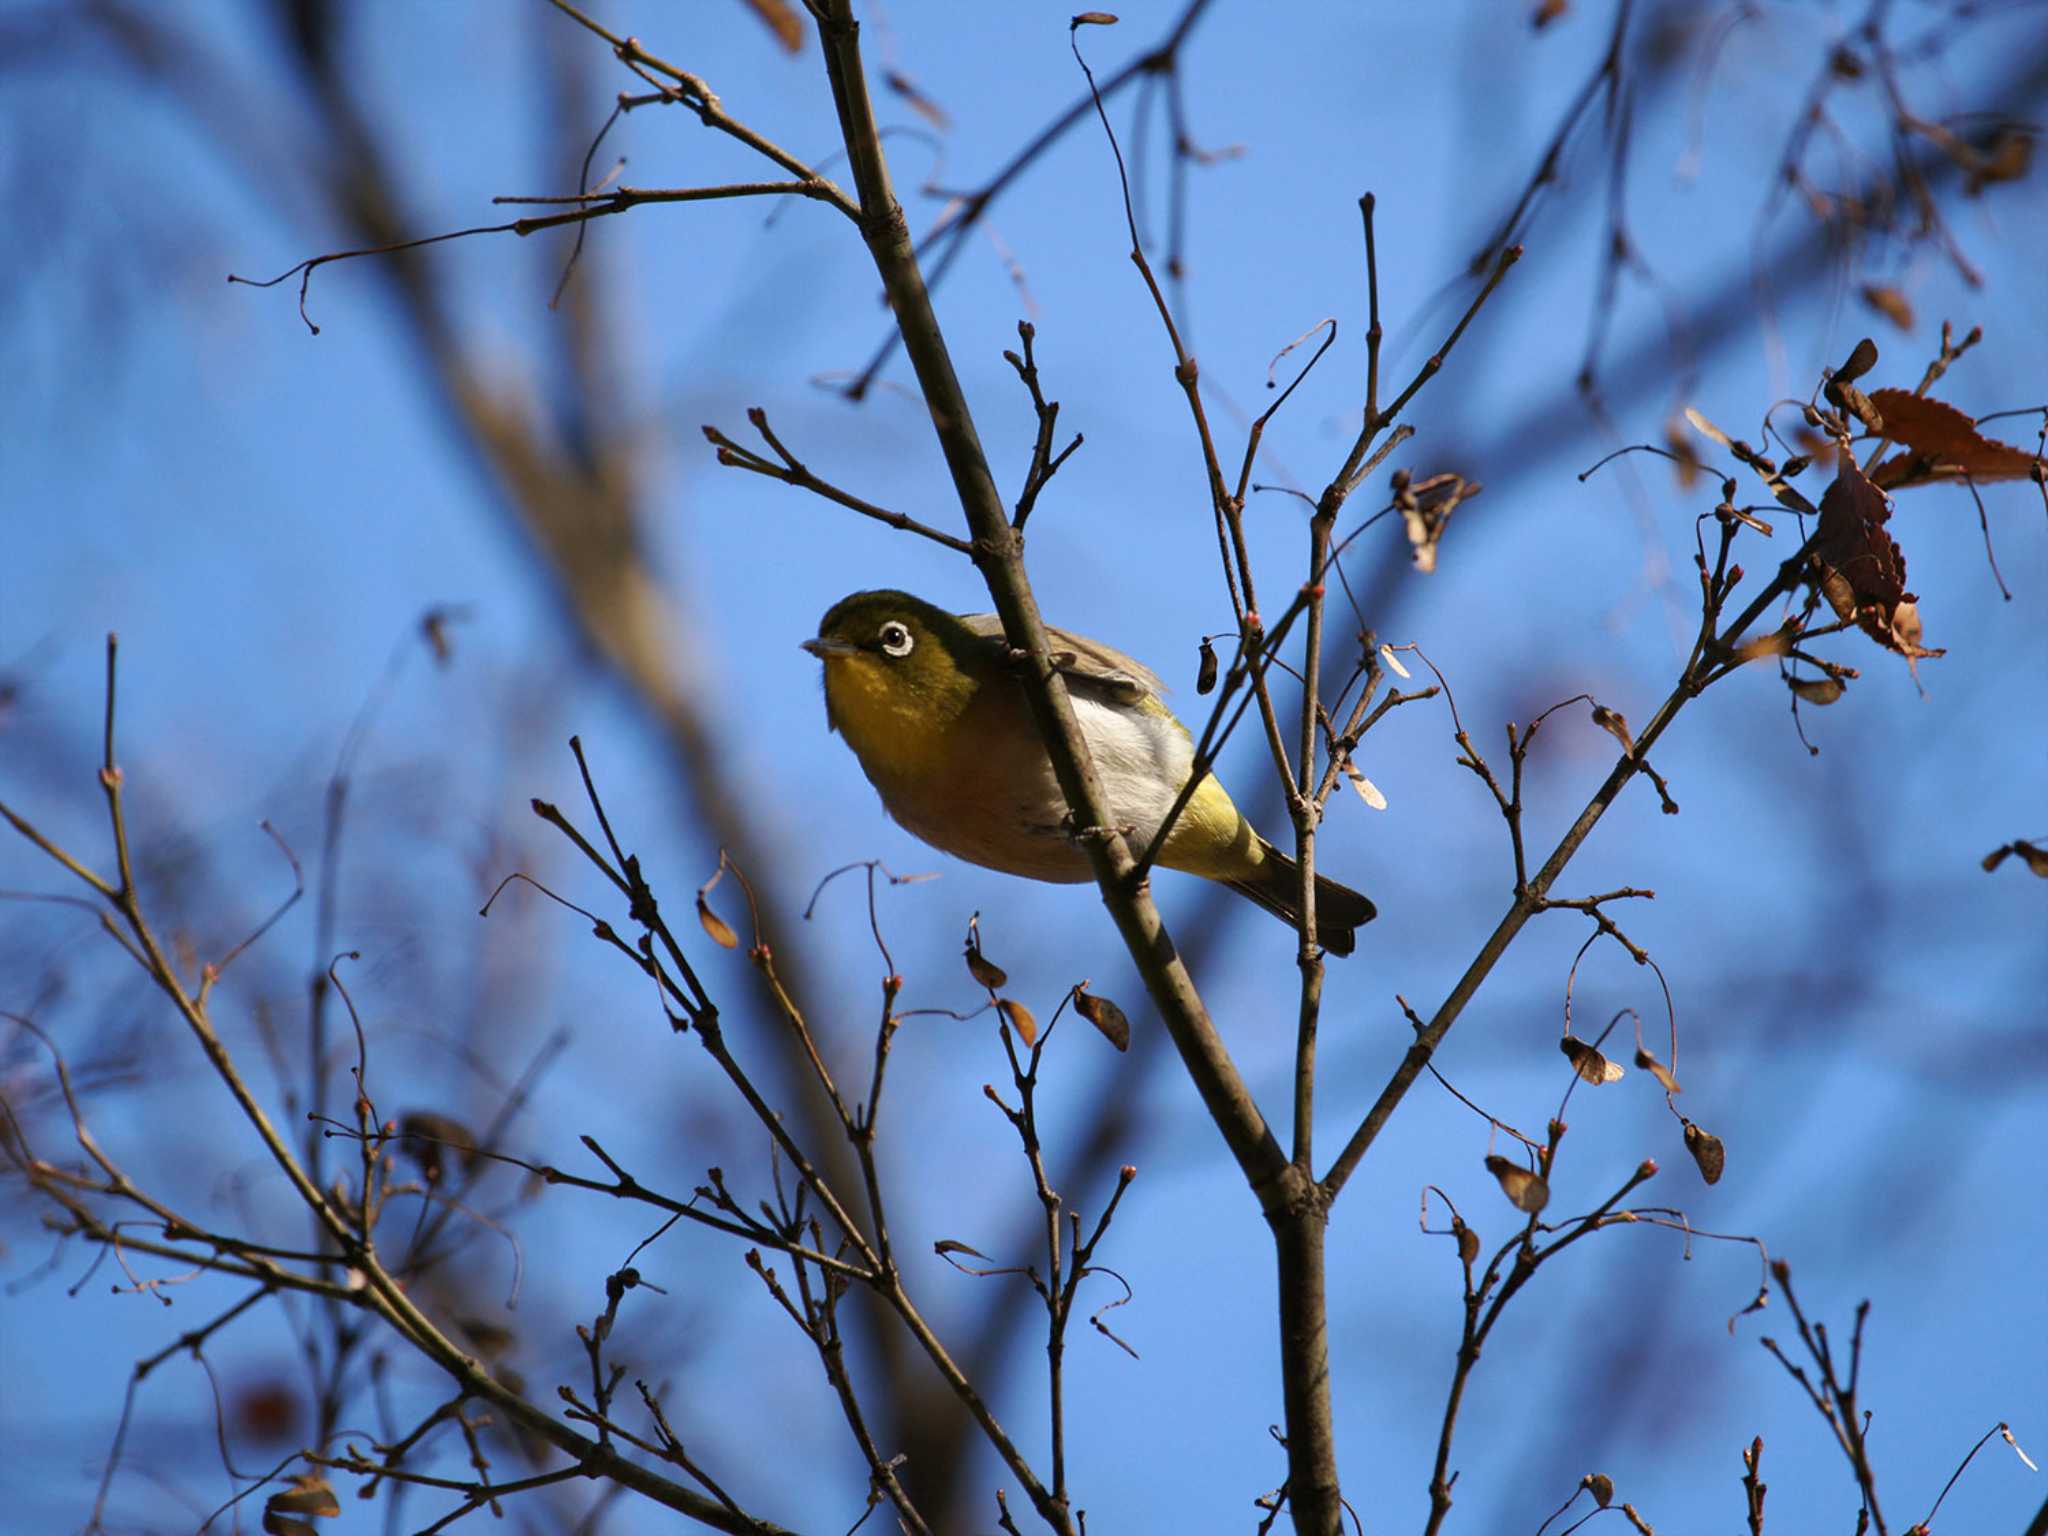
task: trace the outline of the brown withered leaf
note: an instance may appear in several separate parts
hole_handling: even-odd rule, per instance
[[[1614,1494],[1614,1486],[1611,1478],[1602,1473],[1589,1473],[1582,1478],[1580,1486],[1590,1492],[1598,1506],[1603,1510],[1609,1507],[1612,1502]]]
[[[1101,1033],[1120,1052],[1128,1050],[1131,1034],[1128,1019],[1119,1006],[1105,997],[1091,994],[1077,986],[1073,993],[1075,1009]]]
[[[1980,435],[1972,418],[1945,402],[1898,389],[1873,390],[1870,398],[1883,415],[1885,435],[1907,450],[1882,461],[1871,471],[1871,482],[1881,488],[1896,490],[1934,482],[1968,480],[1980,484],[2029,478],[2037,459],[2021,448]]]
[[[1008,1025],[1015,1030],[1027,1046],[1034,1045],[1037,1037],[1037,1027],[1035,1018],[1028,1008],[1012,999],[999,999],[997,1005],[999,1012]]]
[[[1836,477],[1822,497],[1814,558],[1819,570],[1818,587],[1839,619],[1855,621],[1872,639],[1912,661],[1944,654],[1938,649],[1923,648],[1916,599],[1904,586],[1906,567],[1905,556],[1884,526],[1891,515],[1884,492],[1867,480],[1853,460],[1845,454],[1838,463]]]
[[[1477,1262],[1481,1252],[1481,1240],[1476,1232],[1460,1218],[1454,1218],[1453,1225],[1461,1261],[1468,1266]]]
[[[793,53],[801,50],[804,28],[796,9],[785,0],[741,0],[746,8],[752,11],[769,28],[785,51]]]
[[[1625,1069],[1609,1059],[1597,1048],[1567,1033],[1560,1039],[1560,1049],[1571,1062],[1578,1075],[1590,1084],[1598,1086],[1620,1080],[1625,1074]]]
[[[1804,702],[1818,706],[1829,705],[1839,700],[1845,692],[1845,685],[1841,680],[1831,677],[1814,678],[1787,678],[1787,686]]]
[[[2048,879],[2048,849],[2028,840],[2016,840],[1995,850],[1982,859],[1982,868],[1987,872],[1995,871],[2009,856],[2017,855],[2034,875]]]
[[[1866,305],[1890,321],[1902,331],[1909,332],[1913,329],[1914,315],[1910,302],[1898,288],[1889,285],[1864,284],[1859,293]]]
[[[899,72],[892,70],[885,72],[883,78],[888,88],[904,99],[906,103],[939,133],[949,132],[953,124],[949,114],[907,77]]]
[[[308,1515],[318,1517],[335,1517],[341,1513],[338,1500],[326,1478],[315,1472],[292,1477],[289,1488],[270,1496],[266,1502],[266,1519],[273,1513],[283,1516]]]
[[[1686,1149],[1693,1158],[1705,1182],[1710,1186],[1718,1183],[1725,1169],[1725,1147],[1721,1140],[1687,1119],[1684,1123],[1683,1137]]]
[[[965,1242],[949,1239],[942,1239],[934,1243],[934,1252],[942,1256],[955,1253],[965,1254],[987,1261],[988,1256]]]
[[[1625,750],[1632,753],[1634,749],[1634,743],[1625,718],[1620,712],[1594,702],[1591,708],[1592,722],[1615,737]]]
[[[1205,637],[1200,641],[1199,650],[1198,677],[1196,687],[1197,693],[1203,695],[1210,693],[1216,687],[1219,664],[1217,654],[1210,639]]]
[[[1537,1214],[1547,1206],[1550,1194],[1546,1181],[1534,1172],[1499,1154],[1488,1154],[1485,1160],[1486,1169],[1496,1178],[1503,1192],[1514,1206],[1527,1214]]]
[[[466,1171],[474,1164],[478,1142],[473,1132],[460,1121],[433,1111],[411,1111],[403,1115],[399,1123],[401,1152],[417,1165],[429,1183],[437,1182],[443,1175],[445,1160],[451,1154],[457,1157]]]
[[[1672,460],[1679,490],[1686,493],[1693,488],[1703,471],[1702,462],[1690,436],[1682,430],[1678,419],[1670,418],[1665,423],[1664,445]]]
[[[1768,657],[1788,655],[1793,647],[1795,633],[1789,623],[1781,628],[1745,641],[1734,648],[1733,654],[1736,660],[1743,663]]]
[[[1639,1046],[1634,1054],[1634,1063],[1640,1069],[1651,1073],[1668,1094],[1676,1094],[1682,1091],[1671,1069],[1647,1049]]]
[[[970,943],[965,951],[966,965],[976,983],[992,993],[1007,984],[1007,972],[987,959],[976,945]]]
[[[1538,0],[1531,17],[1532,30],[1541,31],[1565,15],[1569,9],[1569,0]]]
[[[714,912],[703,895],[699,893],[696,903],[698,918],[704,930],[714,943],[725,949],[737,948],[738,940],[735,930]]]
[[[1976,197],[1986,185],[2023,179],[2030,169],[2034,143],[2034,133],[2025,127],[2006,125],[2000,127],[1986,150],[1969,150],[1968,158],[1960,162],[1966,173],[1965,195]]]

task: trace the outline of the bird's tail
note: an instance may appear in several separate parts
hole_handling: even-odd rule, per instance
[[[1367,897],[1319,873],[1316,877],[1317,944],[1335,956],[1348,956],[1355,947],[1355,929],[1376,917],[1376,907]],[[1300,872],[1295,860],[1261,838],[1265,859],[1258,871],[1250,877],[1226,882],[1235,890],[1298,930],[1300,925]]]

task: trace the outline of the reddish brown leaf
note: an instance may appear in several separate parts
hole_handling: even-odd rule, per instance
[[[1533,1172],[1499,1154],[1488,1154],[1484,1164],[1499,1183],[1503,1192],[1516,1208],[1532,1215],[1540,1212],[1548,1203],[1549,1191],[1546,1181]]]
[[[1883,417],[1885,435],[1908,450],[1880,462],[1871,473],[1872,484],[1885,489],[1900,489],[1931,482],[1963,480],[1988,483],[2028,478],[2038,460],[2023,449],[1980,435],[1971,417],[1947,403],[1899,389],[1880,389],[1869,396]]]
[[[803,24],[794,7],[785,0],[742,0],[743,4],[755,14],[774,34],[777,40],[786,51],[794,53],[801,49],[803,37]]]
[[[1682,1091],[1671,1069],[1652,1053],[1639,1046],[1635,1054],[1634,1060],[1637,1067],[1652,1074],[1668,1094],[1676,1094]]]
[[[999,999],[997,1006],[999,1012],[1008,1025],[1015,1030],[1028,1047],[1036,1042],[1037,1028],[1034,1016],[1024,1005],[1011,999]]]
[[[894,70],[884,73],[884,82],[937,131],[943,133],[951,131],[952,123],[949,114],[907,77]]]
[[[1128,1019],[1119,1006],[1105,997],[1090,994],[1078,987],[1074,990],[1074,1001],[1077,1011],[1101,1032],[1119,1052],[1128,1050],[1131,1033]]]
[[[697,915],[705,932],[718,946],[730,949],[737,947],[738,939],[733,929],[711,909],[705,898],[700,894],[697,899]]]
[[[1598,1506],[1604,1510],[1611,1505],[1614,1494],[1614,1486],[1611,1478],[1604,1474],[1590,1473],[1582,1477],[1581,1486],[1590,1492]]]
[[[1874,641],[1912,660],[1944,654],[1940,650],[1922,647],[1920,621],[1914,596],[1905,590],[1905,557],[1884,526],[1891,514],[1884,493],[1863,476],[1853,459],[1844,454],[1837,467],[1837,476],[1822,497],[1814,559],[1819,569],[1817,585],[1839,619],[1855,621]]]
[[[2026,840],[2016,840],[1993,851],[1982,860],[1982,867],[1986,872],[1995,871],[2009,856],[2017,855],[2031,872],[2038,877],[2048,878],[2048,849]]]
[[[1568,1034],[1560,1039],[1560,1048],[1570,1061],[1578,1075],[1588,1083],[1598,1086],[1617,1081],[1626,1074],[1619,1064],[1611,1061],[1591,1045]]]
[[[1830,677],[1815,678],[1787,678],[1788,687],[1804,702],[1818,706],[1829,705],[1842,698],[1846,686],[1838,679]]]
[[[984,956],[977,946],[970,945],[965,952],[966,965],[977,984],[992,992],[996,991],[1007,983],[1007,973]]]
[[[1725,1169],[1725,1148],[1720,1139],[1688,1120],[1684,1124],[1684,1144],[1697,1165],[1705,1182],[1711,1186],[1719,1181]]]
[[[1866,305],[1889,320],[1902,331],[1910,332],[1913,328],[1914,316],[1910,303],[1898,288],[1887,285],[1865,284],[1861,289],[1861,296]]]
[[[955,1253],[967,1254],[979,1259],[988,1260],[988,1256],[965,1242],[949,1239],[935,1241],[934,1248],[935,1253],[942,1256]]]
[[[1619,712],[1594,702],[1591,708],[1591,718],[1594,723],[1614,736],[1627,752],[1633,752],[1634,744],[1625,717]]]
[[[266,1514],[332,1517],[340,1515],[340,1505],[330,1485],[323,1475],[309,1473],[295,1476],[287,1489],[271,1496],[266,1502]]]
[[[1690,491],[1700,476],[1703,466],[1690,435],[1683,431],[1678,420],[1674,418],[1667,420],[1665,427],[1665,448],[1674,461],[1674,470],[1680,492]]]

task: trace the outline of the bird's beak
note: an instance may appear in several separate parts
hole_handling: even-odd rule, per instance
[[[849,656],[859,653],[859,647],[850,642],[822,637],[801,641],[800,648],[824,660],[837,656]]]

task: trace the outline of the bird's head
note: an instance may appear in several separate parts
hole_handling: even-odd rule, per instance
[[[900,590],[855,592],[834,605],[821,619],[817,636],[801,645],[824,662],[828,723],[843,734],[865,761],[871,752],[889,755],[917,748],[956,719],[978,689],[987,666],[986,645],[956,617]]]

